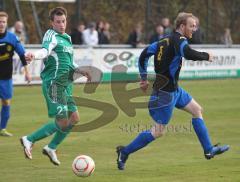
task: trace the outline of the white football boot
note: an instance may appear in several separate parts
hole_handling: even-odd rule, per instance
[[[32,142],[27,139],[27,136],[23,136],[20,140],[21,143],[24,149],[24,153],[26,157],[26,158],[31,159],[32,159],[32,152],[31,154],[32,150],[32,144],[33,146]]]
[[[60,162],[57,157],[56,150],[49,148],[47,144],[43,149],[42,152],[44,155],[48,156],[51,162],[55,165],[60,165]]]

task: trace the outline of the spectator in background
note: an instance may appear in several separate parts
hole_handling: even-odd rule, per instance
[[[102,34],[103,36],[104,22],[103,21],[99,21],[97,24],[96,31],[97,29],[98,35],[99,43],[100,45]]]
[[[96,30],[96,24],[95,22],[91,22],[90,24],[89,22],[88,28],[83,31],[83,36],[84,44],[91,46],[99,45],[98,44],[98,32]]]
[[[110,24],[108,22],[104,22],[104,24],[101,36],[99,39],[99,44],[110,44],[111,35],[110,30]]]
[[[103,30],[104,26],[104,22],[100,20],[100,21],[97,22],[97,26],[96,29],[99,33],[100,32]]]
[[[73,29],[73,30],[71,34],[72,44],[76,44],[79,45],[83,44],[83,32],[85,29],[85,25],[83,23],[79,23],[76,29]]]
[[[16,21],[13,27],[10,28],[9,31],[15,34],[19,39],[22,44],[26,44],[27,43],[27,39],[26,34],[24,28],[24,24],[20,21]]]
[[[189,44],[202,44],[204,39],[204,34],[202,30],[202,28],[200,28],[200,26],[199,19],[195,16],[194,15],[195,22],[194,27],[195,25],[194,31],[192,35],[192,38],[188,39]]]
[[[98,24],[97,28],[98,34],[99,44],[109,44],[110,42],[110,37],[111,37],[109,29],[110,29],[110,24],[107,22],[100,21]]]
[[[133,45],[131,46],[136,47],[143,44],[143,39],[142,26],[139,22],[137,25],[136,23],[134,30],[130,33],[128,38],[127,43],[128,44]]]
[[[158,25],[157,24],[156,28],[155,32],[156,30],[155,34],[152,35],[150,39],[150,44],[154,42],[159,41],[164,35],[164,29],[162,25]]]
[[[231,29],[229,28],[225,28],[225,30],[224,34],[221,38],[221,43],[224,44],[229,45],[233,44],[232,38],[231,35]]]
[[[169,18],[165,17],[161,19],[163,20],[161,22],[164,29],[164,34],[169,34],[173,31],[172,30]]]

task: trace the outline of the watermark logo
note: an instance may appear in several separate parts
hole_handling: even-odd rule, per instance
[[[87,123],[83,124],[79,124],[75,125],[72,131],[75,132],[85,132],[93,130],[99,128],[108,124],[112,122],[117,118],[119,113],[119,109],[124,112],[127,116],[132,117],[136,117],[136,109],[148,109],[149,105],[149,101],[132,101],[138,98],[143,97],[150,96],[152,92],[148,88],[147,93],[143,93],[141,89],[137,88],[129,89],[127,88],[128,82],[123,82],[119,83],[114,82],[120,73],[122,77],[128,77],[133,75],[127,73],[127,67],[123,65],[117,65],[113,66],[111,76],[111,93],[116,105],[104,101],[103,97],[101,101],[92,99],[90,96],[90,94],[95,93],[100,83],[102,75],[101,71],[97,68],[88,66],[78,68],[69,73],[63,74],[59,80],[66,80],[66,77],[73,81],[80,78],[83,70],[90,71],[94,74],[94,73],[101,76],[98,82],[88,84],[88,83],[84,85],[84,93],[89,94],[88,98],[73,96],[65,100],[74,100],[76,106],[91,108],[101,111],[102,114],[93,120]],[[168,80],[165,76],[157,75],[158,79],[154,83],[155,90],[158,90],[165,86],[168,82]],[[162,97],[158,94],[160,93],[155,93],[157,98],[154,102],[161,102]],[[164,104],[169,104],[173,100],[169,99],[165,99]],[[156,76],[149,75],[149,77],[154,77]],[[61,94],[63,98],[65,94]],[[60,94],[57,92],[53,92],[56,93]],[[139,75],[135,75],[136,77]]]
[[[119,126],[120,131],[126,133],[130,134],[135,133],[140,133],[147,130],[152,130],[156,129],[157,131],[157,128],[155,128],[154,124],[145,124],[142,122],[137,122],[139,123],[134,123],[128,124],[130,123],[124,123]],[[170,124],[166,126],[165,127],[164,132],[167,133],[192,133],[192,122],[190,121],[189,123],[183,124]]]

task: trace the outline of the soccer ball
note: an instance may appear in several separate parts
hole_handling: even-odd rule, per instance
[[[74,159],[74,160],[72,164],[72,169],[75,175],[76,174],[78,176],[83,177],[87,177],[89,176],[94,172],[95,168],[95,164],[92,158],[88,156],[84,155],[80,155],[78,156]]]

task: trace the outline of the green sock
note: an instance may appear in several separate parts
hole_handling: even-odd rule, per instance
[[[54,136],[50,143],[49,142],[48,147],[52,149],[56,149],[59,144],[62,143],[62,142],[70,132],[73,127],[71,124],[65,131],[59,130],[58,129]]]
[[[55,121],[52,121],[44,125],[36,131],[31,134],[27,136],[27,139],[33,143],[37,141],[42,139],[51,135],[58,130],[58,127]]]

